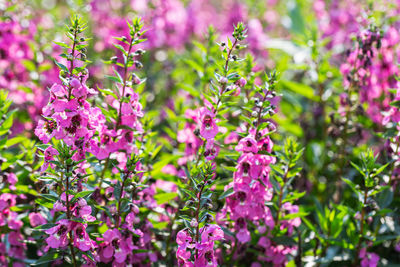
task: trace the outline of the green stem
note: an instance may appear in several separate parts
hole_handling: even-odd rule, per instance
[[[275,226],[277,226],[279,222],[280,218],[281,208],[282,210],[283,192],[284,188],[287,181],[287,177],[290,170],[290,166],[289,168],[290,163],[290,161],[285,172],[283,179],[283,184],[280,189],[279,196],[278,205],[277,214],[275,218]]]
[[[74,62],[75,56],[75,49],[77,41],[76,38],[77,38],[77,34],[78,28],[77,30],[78,25],[77,24],[74,30],[74,37],[73,44],[71,52],[72,59],[70,61],[70,67],[69,72],[70,77],[73,77]],[[68,100],[72,99],[71,98],[72,87],[73,86],[69,85],[68,90]]]
[[[116,228],[118,228],[120,224],[121,206],[121,202],[123,194],[124,187],[125,183],[126,180],[129,175],[129,173],[126,173],[124,176],[121,187],[120,195],[119,197],[117,210],[116,217]]]
[[[102,171],[100,177],[100,179],[98,187],[101,189],[102,183],[104,179],[105,173],[108,168],[109,163],[110,159],[110,153],[107,158]]]

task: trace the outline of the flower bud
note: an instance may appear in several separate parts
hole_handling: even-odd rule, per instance
[[[116,63],[118,59],[118,57],[116,56],[111,57],[110,59],[112,63]]]
[[[219,81],[221,84],[225,84],[228,83],[228,79],[225,77],[221,77]]]
[[[76,88],[80,87],[81,84],[80,83],[78,79],[74,78],[70,81],[70,85],[74,88]]]
[[[246,78],[245,80],[242,76],[239,80],[237,80],[236,84],[240,86],[240,87],[244,87],[247,83]]]
[[[138,55],[141,55],[145,53],[145,50],[141,49],[138,49],[134,52]]]
[[[137,75],[133,73],[132,76],[132,83],[135,85],[142,83],[141,82],[140,78],[136,76]]]
[[[198,226],[198,221],[197,223],[196,219],[193,218],[190,223],[190,226],[194,228]]]
[[[134,62],[136,68],[139,69],[143,68],[143,64],[141,62],[137,61]]]

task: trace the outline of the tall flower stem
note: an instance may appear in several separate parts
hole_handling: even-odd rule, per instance
[[[128,68],[129,58],[132,50],[134,39],[132,37],[129,43],[129,47],[128,50],[127,55],[124,62],[123,78],[122,93],[120,96],[120,100],[117,118],[117,120],[115,124],[114,130],[117,130],[121,122],[122,110],[122,102],[123,104],[122,98],[124,97],[127,84],[128,74]],[[104,180],[105,173],[108,168],[109,163],[111,154],[109,154],[106,159],[103,169],[100,176],[100,179],[98,187],[101,188],[103,180]]]
[[[66,166],[66,180],[65,178],[66,184],[66,204],[67,214],[66,214],[69,221],[71,219],[71,215],[69,197],[69,193],[68,195],[70,184],[69,178],[68,172],[69,174],[69,168],[70,167]],[[71,254],[72,260],[74,267],[76,267],[77,266],[75,253],[72,243],[73,245],[73,239],[72,232],[71,230],[68,234],[69,246]]]
[[[70,77],[73,77],[74,64],[75,56],[75,50],[77,42],[78,42],[77,37],[78,32],[79,28],[79,23],[75,20],[73,27],[73,42],[71,52],[71,58],[69,59],[70,63],[69,74]],[[71,98],[72,87],[70,84],[68,87],[68,100],[72,99]]]
[[[283,183],[281,187],[280,188],[279,196],[278,205],[277,213],[275,219],[275,226],[278,225],[280,219],[280,215],[281,213],[284,190],[285,185],[287,181],[287,177],[290,170],[290,161],[289,164],[287,166],[285,173],[283,177]]]

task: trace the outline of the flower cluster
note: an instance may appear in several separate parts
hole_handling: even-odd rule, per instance
[[[21,230],[23,223],[16,212],[11,209],[16,206],[18,198],[22,197],[24,196],[19,196],[14,193],[15,187],[17,180],[15,174],[11,173],[7,174],[3,174],[2,181],[3,186],[10,188],[12,191],[9,193],[4,193],[0,194],[0,227],[3,229],[8,229],[7,234],[3,233],[0,233],[0,240],[7,238],[8,242],[2,241],[0,243],[0,263],[5,266],[9,263],[8,259],[11,258],[16,259],[13,262],[13,266],[24,266],[23,261],[26,258],[25,251],[27,247],[26,243],[24,243],[25,238],[22,234]],[[8,243],[10,247],[6,247],[6,243]]]
[[[128,75],[128,68],[135,64],[136,69],[142,64],[133,57],[143,54],[144,50],[138,50],[134,53],[130,51],[134,45],[140,43],[141,30],[143,25],[138,18],[128,25],[131,30],[129,38],[122,39],[130,46],[127,52],[120,46],[125,58],[123,65],[113,58],[110,63],[123,67],[123,77],[116,71],[118,79],[117,92],[107,91],[99,88],[100,92],[106,92],[115,97],[107,99],[110,109],[115,111],[115,116],[107,121],[102,107],[93,107],[88,101],[88,95],[98,95],[96,91],[87,87],[88,72],[85,67],[86,57],[84,53],[87,45],[82,42],[89,40],[78,36],[86,27],[77,16],[71,20],[72,24],[67,35],[74,42],[68,53],[60,55],[69,62],[68,67],[58,62],[62,84],[54,84],[50,89],[49,103],[43,110],[43,118],[35,131],[40,140],[46,144],[59,140],[56,146],[47,145],[44,150],[44,163],[41,170],[46,171],[50,165],[52,171],[50,177],[55,180],[60,179],[59,199],[55,201],[50,212],[57,224],[43,231],[48,235],[45,240],[47,245],[42,250],[56,249],[69,250],[71,262],[76,266],[77,262],[77,253],[83,253],[83,261],[89,266],[95,266],[96,262],[111,263],[116,266],[123,264],[142,264],[149,256],[153,262],[157,259],[154,253],[140,252],[150,250],[151,232],[152,224],[148,221],[141,221],[138,215],[140,206],[154,207],[153,203],[154,188],[150,187],[142,189],[137,186],[143,177],[141,164],[137,155],[139,147],[135,147],[133,140],[135,134],[143,134],[143,128],[138,118],[143,117],[139,96],[132,88],[141,82],[135,74]],[[84,169],[89,165],[85,162],[89,152],[100,160],[107,159],[101,175],[99,187],[94,191],[89,191]],[[103,189],[103,180],[110,160],[116,161],[115,170],[119,172],[119,180],[104,181],[108,186]],[[102,221],[101,225],[106,229],[101,237],[94,239],[89,234],[90,225],[97,225]],[[89,203],[94,199],[108,207],[95,216],[95,211]],[[139,224],[143,224],[140,230],[134,226]],[[148,195],[153,202],[147,203]],[[48,198],[53,199],[55,195],[48,195]],[[68,45],[60,43],[64,47]]]
[[[44,88],[57,78],[57,73],[48,60],[40,59],[41,53],[37,54],[32,50],[31,43],[35,43],[34,37],[37,32],[36,22],[31,21],[27,24],[20,23],[22,19],[15,14],[6,12],[3,19],[0,22],[0,34],[1,38],[0,51],[0,88],[7,88],[9,94],[9,98],[12,99],[15,105],[22,107],[21,109],[26,109],[30,117],[34,121],[30,122],[19,118],[18,122],[14,123],[13,130],[14,134],[18,133],[24,130],[31,130],[39,118],[41,112],[41,108],[46,104],[48,96]]]
[[[252,52],[258,55],[266,56],[265,48],[267,37],[265,33],[265,28],[258,18],[254,18],[248,19],[247,8],[242,4],[236,1],[225,1],[222,8],[209,0],[191,1],[185,6],[180,0],[165,0],[161,1],[157,0],[152,2],[153,7],[150,7],[146,1],[140,1],[134,0],[127,3],[116,1],[103,0],[101,1],[91,1],[90,5],[96,25],[96,34],[100,40],[96,44],[96,50],[101,51],[105,48],[111,48],[111,36],[121,36],[126,35],[129,30],[126,26],[123,16],[126,14],[120,14],[119,10],[129,7],[136,11],[139,15],[143,17],[145,22],[149,27],[148,32],[145,34],[149,41],[144,45],[147,49],[168,48],[182,49],[184,45],[188,42],[193,35],[201,37],[210,25],[211,19],[215,27],[220,31],[223,36],[230,34],[232,30],[232,25],[236,25],[239,22],[248,22],[250,48]],[[276,14],[270,9],[269,12],[265,12],[264,16],[271,24],[275,23],[272,19]]]
[[[390,97],[385,97],[383,102],[379,100],[383,96],[389,96],[391,88],[396,88],[397,82],[395,78],[399,73],[399,68],[397,67],[398,57],[397,44],[400,37],[399,33],[394,27],[390,27],[384,35],[375,28],[362,31],[358,37],[358,44],[354,50],[350,52],[347,58],[347,62],[341,66],[341,72],[346,78],[344,82],[345,87],[359,92],[359,98],[362,103],[367,103],[368,105],[366,112],[375,123],[384,124],[391,120],[391,117],[396,118],[396,111],[389,105],[391,101]],[[386,116],[383,112],[387,112]]]
[[[368,253],[366,250],[366,248],[362,248],[359,254],[359,256],[361,260],[361,266],[364,267],[370,266],[372,267],[376,267],[378,264],[380,257],[375,253]]]
[[[0,243],[0,266],[40,265],[85,267],[104,266],[293,266],[314,265],[367,266],[390,265],[399,261],[399,224],[396,204],[399,200],[400,155],[399,30],[399,1],[383,0],[368,5],[356,1],[320,0],[309,3],[300,1],[212,0],[123,0],[56,1],[56,5],[34,1],[21,5],[18,0],[0,4]],[[74,15],[64,29],[62,10],[79,10],[81,17]],[[131,19],[133,13],[144,17]],[[316,12],[308,12],[311,4]]]
[[[318,20],[318,26],[323,38],[329,38],[328,48],[332,49],[335,51],[342,51],[351,44],[352,36],[356,34],[359,30],[360,25],[359,21],[362,17],[362,5],[356,1],[333,1],[329,4],[322,0],[313,1],[313,8]]]
[[[264,152],[271,153],[273,144],[268,135],[268,130],[264,129],[256,133],[256,129],[250,129],[250,135],[241,139],[236,147],[236,151],[242,153],[238,160],[237,171],[235,172],[233,182],[225,189],[233,188],[234,194],[227,198],[226,204],[227,206],[226,212],[230,213],[230,217],[235,223],[235,229],[237,240],[242,243],[246,243],[250,241],[251,237],[247,225],[247,221],[256,223],[260,222],[270,228],[274,228],[274,223],[271,212],[264,204],[267,201],[271,201],[272,197],[271,186],[269,179],[270,165],[275,163],[275,157],[262,153]],[[258,138],[254,137],[257,133]]]
[[[200,229],[201,236],[199,241],[195,241],[186,229],[179,231],[177,235],[177,239],[178,249],[176,254],[178,262],[178,266],[188,266],[186,267],[195,266],[203,267],[208,266],[217,266],[214,248],[214,242],[220,240],[224,238],[224,234],[220,227],[214,224],[207,224]],[[191,251],[195,249],[197,254],[194,259],[194,263],[192,260],[193,255]]]

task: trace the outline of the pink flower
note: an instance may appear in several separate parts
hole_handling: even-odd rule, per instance
[[[64,86],[54,83],[56,84],[53,84],[50,90],[51,93],[58,97],[62,97],[66,96],[68,91],[67,90]]]
[[[58,127],[56,122],[53,120],[40,120],[36,129],[35,128],[35,133],[38,138],[44,143],[48,143],[55,134],[56,132],[57,127]]]
[[[124,262],[126,258],[128,253],[126,250],[126,246],[124,241],[118,229],[109,229],[103,234],[106,246],[104,247],[102,252],[102,256],[109,259],[113,257],[114,256],[116,262],[120,263]]]
[[[86,225],[79,223],[75,226],[74,231],[74,245],[78,248],[83,251],[87,251],[91,249],[93,246],[92,241],[86,231]]]
[[[236,151],[241,152],[250,152],[255,154],[258,152],[257,143],[253,136],[248,136],[246,137],[241,139],[235,149]]]
[[[237,85],[241,86],[239,87],[244,87],[245,86],[247,82],[245,78],[241,77],[240,79],[236,81]]]
[[[193,248],[192,238],[191,237],[187,231],[188,230],[182,230],[178,232],[177,236],[176,241],[179,247],[179,248],[184,249],[189,248]]]
[[[366,248],[362,248],[360,251],[359,256],[361,260],[361,267],[376,267],[378,264],[380,258],[377,254],[373,253],[368,253],[366,252]]]
[[[201,233],[202,231],[201,240],[203,242],[211,242],[223,239],[224,237],[224,233],[220,227],[218,225],[214,224],[210,224],[203,227]]]
[[[32,212],[31,214],[30,212],[28,218],[29,216],[30,223],[32,227],[36,227],[40,225],[46,224],[47,221],[46,220],[40,213],[36,212]]]
[[[251,239],[250,233],[247,228],[243,228],[241,229],[237,232],[236,236],[239,242],[244,243],[246,243],[250,241]]]
[[[182,249],[180,246],[177,250],[176,255],[178,262],[178,266],[181,267],[194,267],[193,263],[191,261],[190,263],[191,252],[186,250],[187,249]]]
[[[211,161],[209,160],[214,160],[216,156],[217,156],[219,152],[219,148],[214,142],[212,139],[208,139],[206,144],[205,149],[204,155],[206,160]]]
[[[259,155],[255,155],[251,153],[246,153],[241,156],[238,160],[239,167],[238,165],[237,171],[234,178],[238,181],[241,180],[239,179],[248,181],[249,177],[251,179],[255,179],[259,178],[261,173],[263,169],[263,165],[262,159]]]
[[[218,132],[218,126],[216,125],[214,117],[215,117],[215,114],[213,113],[205,107],[202,107],[199,112],[199,115],[201,124],[200,131],[200,135],[204,138],[208,140],[214,138]]]
[[[9,173],[7,176],[7,181],[10,185],[14,185],[16,184],[18,180],[17,176],[13,173]]]
[[[51,168],[54,168],[54,164],[48,162],[54,160],[54,156],[59,154],[59,153],[56,149],[51,146],[49,146],[49,147],[45,149],[44,154],[44,162],[42,166],[41,167],[41,172],[45,172],[50,164]]]
[[[85,199],[82,198],[78,200],[74,208],[74,215],[83,219],[90,222],[95,221],[95,217],[94,217],[91,215],[92,209],[87,203]]]
[[[217,261],[214,255],[214,251],[213,244],[211,243],[204,243],[199,246],[199,257],[195,259],[194,266],[199,267],[217,267],[218,265]]]
[[[57,222],[58,225],[44,231],[48,234],[50,235],[46,240],[47,244],[52,248],[62,248],[68,245],[68,239],[67,235],[71,230],[71,223],[68,219],[63,219]]]

